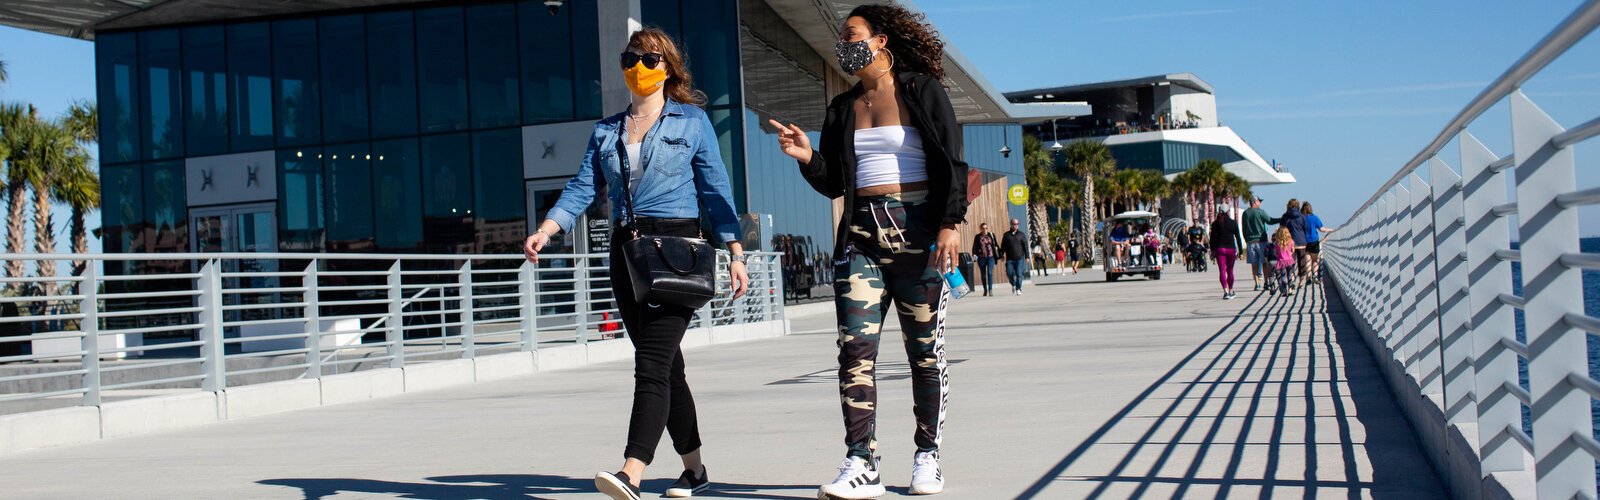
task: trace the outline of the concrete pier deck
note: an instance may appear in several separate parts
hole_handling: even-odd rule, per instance
[[[1159,281],[1132,279],[1106,284],[1097,272],[1039,278],[1020,298],[1000,289],[995,297],[963,297],[952,306],[947,337],[952,385],[942,456],[948,486],[941,498],[1317,497],[1426,498],[1446,495],[1341,305],[1320,287],[1288,298],[1254,293],[1244,270],[1238,300],[1222,301],[1214,273],[1186,273],[1179,269]],[[232,421],[175,431],[0,457],[0,496],[7,498],[593,498],[592,473],[620,466],[632,386],[631,362],[613,362],[511,379]],[[831,479],[844,452],[836,386],[834,321],[831,313],[794,318],[792,336],[688,350],[689,377],[698,404],[706,461],[717,489],[704,496],[761,499],[815,498],[818,483]],[[914,445],[908,370],[890,320],[880,356],[879,449],[889,499],[905,494]],[[645,483],[646,497],[655,497],[681,471],[665,437]]]

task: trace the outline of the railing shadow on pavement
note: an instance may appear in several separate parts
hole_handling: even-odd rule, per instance
[[[377,494],[395,495],[404,498],[420,498],[440,500],[507,499],[549,498],[544,495],[573,495],[591,494],[595,491],[593,478],[537,474],[484,474],[429,477],[423,482],[408,482],[347,478],[287,478],[260,480],[257,484],[290,487],[301,489],[306,500],[316,500],[344,493]],[[695,494],[699,497],[760,499],[769,500],[812,499],[816,485],[762,485],[714,483],[712,490]],[[669,479],[645,480],[642,486],[643,491],[663,491],[670,483]],[[753,493],[772,490],[804,490],[808,493],[796,496]]]
[[[1417,449],[1416,440],[1354,326],[1349,321],[1331,286],[1320,286],[1289,297],[1261,294],[1249,302],[1229,321],[1098,428],[1017,498],[1061,497],[1061,482],[1074,480],[1084,490],[1067,493],[1076,498],[1207,495],[1223,496],[1246,494],[1239,487],[1259,488],[1261,498],[1295,494],[1282,488],[1298,489],[1305,498],[1346,494],[1351,498],[1418,498],[1445,495],[1431,469],[1418,453],[1394,453],[1398,449]],[[1318,470],[1329,452],[1338,454],[1339,471]],[[1358,441],[1352,419],[1359,422],[1366,438]],[[1318,426],[1333,425],[1333,432],[1318,432]],[[1298,448],[1305,453],[1300,458],[1286,455]],[[1370,463],[1370,476],[1363,469],[1362,456]],[[1291,437],[1297,433],[1305,438],[1298,443]],[[1103,473],[1079,473],[1085,468]]]

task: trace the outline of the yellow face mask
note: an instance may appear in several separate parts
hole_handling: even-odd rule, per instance
[[[657,69],[646,68],[644,64],[640,62],[624,70],[625,81],[630,91],[639,96],[648,96],[660,90],[667,78],[667,71],[663,65],[659,64]]]

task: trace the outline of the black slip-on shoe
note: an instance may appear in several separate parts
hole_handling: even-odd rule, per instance
[[[703,492],[709,489],[710,484],[707,469],[702,465],[700,476],[696,478],[693,472],[685,470],[675,482],[668,486],[663,495],[668,498],[683,498],[692,497],[696,494]]]
[[[630,479],[624,472],[599,472],[595,477],[595,484],[599,492],[607,495],[614,500],[641,500],[641,494],[639,488],[630,483]]]

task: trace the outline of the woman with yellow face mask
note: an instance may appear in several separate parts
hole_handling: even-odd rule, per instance
[[[694,309],[670,303],[639,303],[621,248],[636,236],[693,237],[706,233],[700,225],[702,205],[709,213],[711,231],[733,255],[730,273],[734,298],[744,295],[749,283],[729,181],[713,126],[701,107],[705,95],[693,89],[691,76],[673,39],[657,28],[647,28],[633,34],[620,58],[622,73],[632,96],[628,109],[597,122],[577,175],[569,181],[549,216],[525,242],[525,254],[531,262],[558,231],[571,228],[602,188],[610,201],[614,231],[610,256],[613,293],[629,339],[635,348],[635,387],[623,467],[617,472],[600,472],[595,478],[597,489],[615,499],[639,500],[639,483],[664,431],[672,438],[674,449],[681,456],[685,471],[663,494],[668,497],[686,497],[705,490],[710,484],[701,457],[695,405],[685,378],[685,362],[679,345],[694,314]]]

